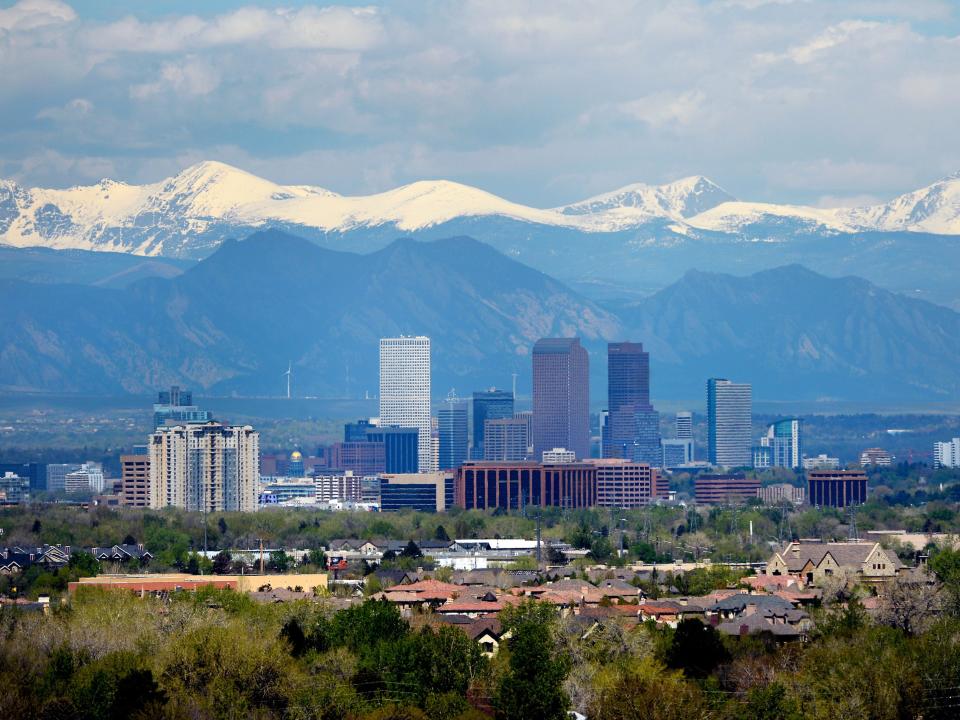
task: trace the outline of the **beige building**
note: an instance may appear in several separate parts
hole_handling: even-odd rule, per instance
[[[150,437],[149,447],[150,508],[159,508],[172,506],[194,511],[255,511],[257,507],[257,493],[259,485],[259,434],[250,426],[228,426],[215,422],[161,427]]]
[[[781,483],[759,488],[758,492],[758,496],[764,505],[781,505],[785,503],[790,503],[796,505],[802,505],[805,499],[805,488],[794,486],[788,483]]]
[[[844,573],[863,583],[876,584],[885,582],[896,576],[903,566],[895,553],[882,547],[879,542],[842,542],[830,543],[803,540],[789,543],[782,549],[774,553],[767,563],[766,573],[770,575],[795,575],[808,584],[819,585],[827,578]]]

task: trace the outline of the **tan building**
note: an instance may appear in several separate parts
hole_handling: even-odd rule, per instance
[[[209,575],[203,576],[178,573],[164,574],[111,575],[83,578],[68,584],[69,591],[73,593],[80,587],[103,587],[111,589],[124,589],[144,595],[182,590],[195,590],[202,587],[230,588],[239,592],[257,592],[261,587],[268,586],[273,590],[281,589],[324,592],[328,586],[328,577],[327,573],[303,574],[225,575]]]
[[[759,488],[758,492],[758,496],[764,505],[781,505],[785,503],[790,503],[796,505],[802,505],[805,499],[805,488],[794,486],[788,483],[781,483]]]
[[[903,566],[895,553],[882,547],[878,542],[842,542],[830,543],[803,540],[789,543],[782,549],[774,553],[768,561],[766,571],[767,575],[792,575],[798,577],[807,584],[819,585],[827,578],[844,572],[854,577],[857,581],[869,584],[883,583],[896,576]]]
[[[222,511],[256,511],[259,482],[259,434],[250,426],[228,426],[215,422],[161,427],[151,436],[149,444],[150,508],[161,508],[171,506],[193,511],[217,512]]]
[[[149,455],[122,455],[120,459],[121,465],[121,476],[120,501],[122,505],[132,507],[150,507],[150,462]]]
[[[658,471],[647,464],[612,458],[610,459],[593,459],[588,462],[597,469],[597,505],[603,507],[628,508],[643,507],[660,498],[666,499],[669,493],[665,483],[661,481]]]

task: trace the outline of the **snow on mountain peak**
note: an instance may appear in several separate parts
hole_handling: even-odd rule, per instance
[[[343,234],[357,228],[391,227],[398,232],[411,232],[461,219],[498,218],[586,233],[639,232],[644,242],[659,243],[666,232],[671,237],[699,237],[702,230],[752,238],[783,239],[801,234],[858,232],[863,230],[920,231],[960,235],[960,173],[880,205],[858,208],[828,209],[736,201],[730,194],[704,176],[695,175],[660,185],[636,183],[565,206],[544,210],[516,203],[480,189],[448,180],[423,180],[368,196],[343,196],[312,185],[281,185],[222,162],[204,160],[157,184],[133,185],[107,179],[90,186],[65,189],[24,188],[15,182],[0,180],[0,242],[13,245],[122,251],[144,254],[197,255],[207,251],[222,240],[254,227],[277,226]]]

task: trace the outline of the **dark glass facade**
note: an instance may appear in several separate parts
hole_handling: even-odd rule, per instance
[[[608,412],[603,433],[602,455],[606,458],[621,458],[659,466],[662,461],[660,445],[659,415],[650,403],[650,374],[649,355],[640,343],[619,342],[608,344]]]
[[[597,468],[589,463],[577,463],[562,465],[546,465],[538,463],[468,463],[457,470],[455,503],[466,509],[494,509],[519,510],[528,505],[551,506],[577,508],[595,506],[597,501]]]
[[[473,459],[480,459],[484,458],[484,443],[485,421],[508,418],[512,418],[514,414],[515,401],[512,392],[494,389],[484,391],[474,391],[472,398],[473,425],[472,430]]]
[[[417,482],[411,480],[410,476],[404,479],[384,477],[380,479],[380,509],[385,512],[411,509],[426,512],[441,512],[451,507],[455,500],[455,481],[451,474],[431,481]]]
[[[385,473],[417,473],[419,468],[418,445],[418,428],[381,427],[371,427],[366,434],[369,442],[384,443],[384,453]]]
[[[468,444],[468,422],[466,405],[462,403],[452,403],[438,411],[438,439],[439,443],[438,454],[439,470],[452,470],[460,466],[467,460]]]
[[[868,479],[865,472],[857,470],[824,470],[809,472],[807,476],[808,484],[808,502],[815,507],[835,507],[839,508],[866,503],[868,488]]]
[[[29,481],[29,485],[31,492],[43,491],[47,489],[47,465],[43,463],[0,463],[0,477],[9,472]]]

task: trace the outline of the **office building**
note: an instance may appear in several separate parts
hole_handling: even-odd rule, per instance
[[[513,463],[494,463],[470,461],[459,468],[456,475],[456,504],[466,509],[491,509],[520,510],[529,505],[550,506],[573,508],[591,507],[596,505],[596,489],[597,468],[589,463],[552,464],[531,462]]]
[[[502,462],[515,462],[524,460],[528,458],[529,438],[528,434],[529,423],[527,418],[510,418],[490,419],[485,420],[483,448],[484,455],[483,460]]]
[[[764,487],[761,487],[758,491],[758,496],[764,505],[782,505],[786,504],[799,505],[803,504],[805,497],[805,488],[791,485],[787,483],[780,483]]]
[[[449,472],[433,472],[429,473],[403,474],[385,474],[380,477],[380,509],[385,512],[409,509],[427,512],[444,512],[454,504],[454,475]]]
[[[172,386],[169,391],[159,391],[157,401],[153,406],[154,416],[154,429],[170,424],[204,423],[212,420],[211,413],[193,405],[191,391],[181,390],[178,386]]]
[[[742,474],[706,474],[698,475],[695,479],[695,499],[698,504],[744,504],[748,499],[757,497],[760,486],[759,480],[755,478],[749,478]]]
[[[868,481],[866,473],[862,470],[813,470],[807,473],[809,504],[816,507],[844,507],[866,503],[868,488]]]
[[[802,466],[803,453],[802,440],[802,420],[797,418],[790,418],[776,421],[768,426],[767,432],[761,440],[759,448],[754,448],[754,467],[777,467],[797,469]],[[758,458],[758,450],[766,449],[765,453],[760,451]]]
[[[344,442],[363,442],[367,441],[367,431],[374,429],[378,426],[367,419],[361,419],[353,423],[347,423],[344,427]]]
[[[750,385],[736,383],[720,378],[710,378],[707,383],[708,445],[710,464],[721,467],[743,467],[750,466],[752,461],[752,394]]]
[[[13,472],[7,471],[0,474],[0,504],[7,505],[14,505],[27,503],[30,499],[30,478],[22,477]]]
[[[665,439],[661,441],[663,457],[661,466],[668,469],[672,469],[692,464],[694,460],[693,455],[693,439]]]
[[[471,458],[476,459],[484,458],[484,445],[485,421],[513,418],[515,410],[515,400],[512,392],[491,388],[485,391],[474,391],[472,397],[472,447]]]
[[[606,458],[622,458],[658,467],[662,464],[662,456],[659,415],[650,402],[650,377],[649,354],[643,350],[642,344],[629,342],[608,343],[608,404],[606,420],[602,432],[602,456]]]
[[[934,468],[953,468],[960,467],[960,438],[954,438],[947,442],[936,442],[934,445]]]
[[[582,347],[578,338],[546,338],[535,342],[532,355],[533,375],[533,434],[534,456],[539,458],[544,451],[557,447],[569,448],[582,458],[589,457],[590,451],[589,385],[589,360],[587,350]]]
[[[48,492],[65,492],[65,475],[80,469],[81,465],[76,463],[51,463],[47,465],[47,473],[46,488]]]
[[[0,463],[0,476],[11,473],[23,479],[28,480],[31,493],[41,492],[47,490],[47,465],[44,463]]]
[[[766,469],[773,466],[773,448],[765,443],[766,438],[761,438],[761,445],[753,447],[751,451],[752,462],[751,464],[754,469]]]
[[[83,463],[79,468],[66,474],[64,478],[64,491],[69,494],[90,493],[103,493],[105,486],[105,480],[101,465],[93,463]]]
[[[385,447],[385,442],[375,442],[366,440],[358,442],[351,441],[334,443],[329,447],[330,468],[351,472],[360,477],[379,474],[387,471]],[[404,467],[416,466],[416,432],[412,434],[411,463]]]
[[[608,343],[608,399],[607,416],[603,436],[602,456],[606,458],[633,458],[636,451],[638,425],[644,421],[636,416],[638,412],[651,410],[649,390],[649,354],[643,350],[642,344],[629,342]],[[657,451],[659,451],[659,433],[657,439]]]
[[[318,503],[360,502],[362,495],[361,491],[362,481],[362,476],[356,475],[352,472],[348,471],[343,473],[325,474],[318,475],[313,478],[315,493],[315,498]]]
[[[466,404],[454,399],[449,399],[437,413],[438,464],[440,470],[453,470],[467,460],[468,452],[468,416]]]
[[[176,507],[192,511],[216,512],[221,511],[252,511],[257,509],[259,478],[259,435],[251,426],[226,426],[220,423],[209,423],[169,426],[157,429],[150,438],[149,446],[150,464],[150,502],[152,508]]]
[[[527,427],[527,440],[528,442],[527,457],[533,457],[533,413],[531,409],[527,411],[518,411],[514,413],[514,419],[520,420],[525,422]]]
[[[691,412],[687,411],[681,411],[676,413],[675,420],[675,433],[677,439],[688,440],[693,440],[693,417]]]
[[[574,451],[563,448],[553,448],[550,450],[544,451],[541,456],[543,464],[568,464],[576,462],[577,458]]]
[[[421,473],[433,470],[431,403],[431,353],[430,338],[421,336],[384,338],[380,342],[380,382],[379,413],[381,425],[418,429],[418,468]]]
[[[369,442],[382,443],[384,447],[384,458],[385,472],[392,474],[401,474],[416,473],[421,464],[419,460],[420,440],[420,432],[418,428],[378,426],[367,431],[367,438]]]
[[[625,459],[631,459],[635,462],[643,463],[656,467],[660,467],[663,460],[661,443],[660,424],[659,412],[651,407],[637,408],[634,413],[634,436],[632,448],[628,447],[629,453]]]
[[[668,500],[669,488],[666,479],[661,476],[656,469],[648,464],[634,462],[622,459],[611,459],[603,458],[588,461],[596,468],[596,478],[597,506],[613,508],[633,508],[646,506],[659,499]]]
[[[121,455],[120,459],[121,467],[121,478],[120,501],[122,505],[130,507],[150,507],[150,491],[149,454],[144,453]]]
[[[840,465],[840,461],[838,457],[830,457],[825,454],[820,454],[814,457],[804,457],[802,463],[803,470],[822,469],[839,469]]]
[[[860,460],[860,465],[863,467],[872,466],[887,467],[892,465],[892,457],[890,453],[880,448],[868,448],[861,453]]]
[[[314,478],[276,478],[269,480],[261,479],[259,505],[293,505],[300,506],[317,504],[317,493]]]

